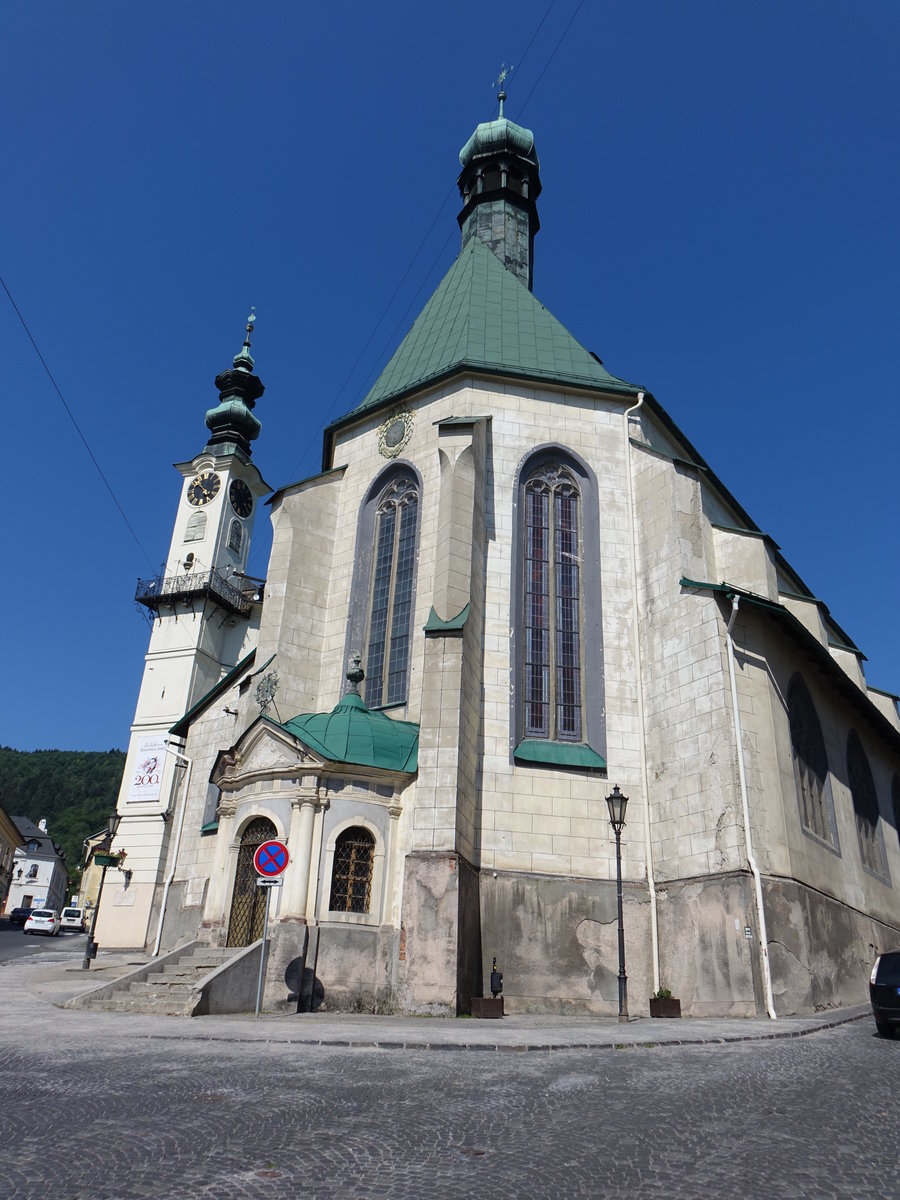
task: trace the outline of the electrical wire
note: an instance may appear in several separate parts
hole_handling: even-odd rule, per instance
[[[456,188],[455,183],[449,189],[423,237],[354,362],[323,415],[291,472],[290,478],[296,474],[321,436],[328,421],[378,330],[384,321],[390,308],[419,258],[424,247]],[[451,234],[446,240],[425,275],[422,283],[407,306],[378,357],[374,360],[376,364],[383,360],[405,318],[453,235]],[[579,0],[574,12],[561,36],[539,74],[519,112],[523,112],[525,107],[537,88],[584,4],[584,0]],[[550,1],[514,69],[520,70],[557,0]],[[366,388],[364,383],[357,393],[351,411],[365,392]],[[372,366],[364,377],[370,379],[376,368]]]
[[[153,568],[150,558],[132,526],[123,508],[78,423],[70,407],[66,401],[42,353],[4,279],[0,275],[0,282],[48,377],[101,479],[133,538],[148,564]]]

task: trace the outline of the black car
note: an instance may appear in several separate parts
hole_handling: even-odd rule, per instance
[[[893,1037],[900,1024],[900,950],[883,954],[877,958],[870,977],[869,989],[873,1013],[878,1033],[885,1037]]]
[[[34,910],[33,907],[16,907],[9,912],[9,922],[10,926],[20,926],[24,927],[26,921]]]

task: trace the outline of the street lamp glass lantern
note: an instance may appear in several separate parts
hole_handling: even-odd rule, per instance
[[[611,794],[606,797],[606,801],[608,806],[609,811],[610,821],[615,831],[621,831],[625,824],[625,814],[628,801],[628,797],[621,793],[618,785],[615,785]]]
[[[120,821],[118,813],[114,811],[109,816],[107,822],[107,830],[108,840],[110,845],[115,835]]]

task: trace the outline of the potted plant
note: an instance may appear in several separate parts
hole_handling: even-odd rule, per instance
[[[670,989],[661,987],[649,1001],[650,1017],[671,1018],[681,1018],[680,999],[673,997]]]

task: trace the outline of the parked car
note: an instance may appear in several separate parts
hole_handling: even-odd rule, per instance
[[[877,958],[871,973],[869,987],[871,1004],[878,1033],[885,1037],[893,1037],[900,1024],[900,950],[883,954]]]
[[[24,926],[26,921],[34,910],[29,906],[23,907],[16,907],[12,909],[8,915],[10,926]]]
[[[43,933],[48,936],[55,936],[59,934],[60,928],[60,917],[56,910],[46,909],[34,909],[26,921],[23,930],[23,934]]]
[[[85,929],[85,914],[83,909],[79,907],[67,907],[62,910],[60,920],[61,930],[75,930],[82,933]]]

